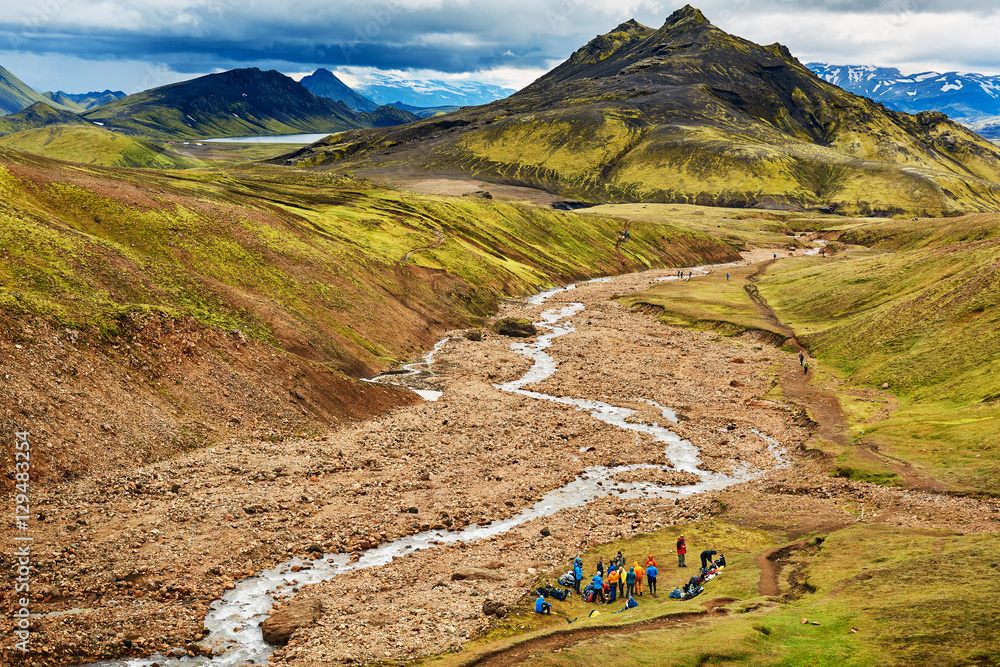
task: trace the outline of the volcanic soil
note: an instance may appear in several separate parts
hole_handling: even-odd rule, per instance
[[[452,529],[509,518],[594,465],[644,463],[655,467],[627,472],[626,478],[684,484],[686,476],[671,470],[662,442],[603,423],[575,407],[506,392],[494,385],[520,378],[533,362],[510,348],[514,341],[485,328],[479,332],[453,331],[440,347],[430,372],[417,378],[420,388],[442,390],[441,400],[399,407],[386,415],[313,438],[276,441],[239,439],[148,466],[123,461],[121,474],[34,488],[33,611],[48,615],[33,619],[32,652],[37,665],[63,665],[115,656],[137,656],[179,647],[193,653],[225,650],[202,632],[207,606],[241,578],[311,551],[354,553],[427,528]],[[301,629],[269,661],[276,665],[322,665],[405,659],[458,650],[495,622],[482,611],[486,599],[514,606],[526,596],[540,573],[563,571],[588,546],[723,514],[728,522],[772,530],[782,540],[860,520],[843,509],[848,502],[866,505],[865,521],[947,528],[964,533],[998,531],[995,503],[830,478],[821,461],[802,449],[814,426],[802,406],[772,391],[779,379],[798,372],[798,360],[752,332],[734,338],[666,326],[613,300],[677,273],[666,269],[582,284],[536,305],[526,300],[507,301],[496,316],[538,319],[541,312],[580,302],[586,307],[567,320],[576,330],[555,339],[548,351],[559,367],[553,376],[526,389],[552,395],[599,400],[637,411],[632,420],[667,423],[656,403],[674,410],[679,421],[668,426],[700,449],[703,469],[730,474],[742,467],[757,477],[722,490],[680,499],[607,495],[586,505],[527,522],[501,535],[476,542],[436,547],[285,594],[322,600],[323,613],[313,626]],[[760,433],[777,440],[784,450],[782,467]],[[11,613],[5,608],[0,633],[9,637]],[[469,567],[491,576],[452,577]],[[761,262],[771,251],[760,251],[746,261]]]

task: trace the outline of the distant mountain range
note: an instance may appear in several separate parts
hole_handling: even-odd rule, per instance
[[[447,82],[436,80],[413,79],[390,73],[375,73],[362,77],[354,86],[355,91],[379,104],[406,105],[417,107],[475,106],[489,103],[510,96],[515,90],[475,81],[455,81]]]
[[[277,160],[285,164],[387,173],[403,164],[407,170],[464,172],[475,179],[540,188],[563,197],[593,202],[664,202],[747,207],[807,208],[867,215],[919,214],[946,215],[966,210],[1000,210],[1000,149],[936,111],[909,116],[822,81],[779,44],[761,46],[720,30],[694,7],[686,6],[672,14],[659,30],[630,20],[578,49],[563,63],[516,94],[498,101],[388,129],[350,131],[331,137]]]
[[[80,94],[72,94],[61,91],[55,92],[47,92],[41,94],[50,100],[68,108],[77,110],[81,112],[103,105],[126,96],[126,92],[106,90],[102,92],[91,92]]]
[[[344,83],[328,70],[321,68],[301,79],[299,83],[316,95],[325,98],[344,103],[347,107],[356,112],[370,112],[376,110],[380,105],[358,93]]]
[[[18,112],[38,102],[43,102],[62,110],[74,111],[78,109],[67,107],[32,89],[7,69],[0,67],[0,116]]]
[[[848,91],[870,98],[895,110],[913,113],[932,110],[944,113],[953,119],[975,129],[985,136],[1000,138],[1000,76],[953,72],[942,73],[930,71],[906,75],[896,68],[869,66],[835,65],[814,62],[806,65],[821,78]]]

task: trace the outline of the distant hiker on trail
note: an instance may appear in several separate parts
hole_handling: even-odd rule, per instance
[[[540,595],[535,602],[535,612],[542,614],[551,614],[551,604],[545,601],[544,596]]]
[[[677,541],[676,545],[676,549],[678,561],[678,567],[686,567],[685,561],[686,547],[685,541],[683,536],[680,536]]]
[[[692,276],[692,271],[689,271],[688,274],[688,279],[690,280]]]
[[[777,257],[777,255],[778,254],[774,253],[773,257],[776,261]]]
[[[646,573],[649,591],[654,597],[656,593],[656,583],[658,572],[655,563],[650,565],[646,569]]]
[[[799,357],[800,365],[801,366],[803,365],[804,361],[804,355],[801,351],[798,356]]]
[[[807,361],[803,363],[804,375],[808,373],[808,361]]]
[[[718,552],[714,550],[708,549],[710,550],[705,550],[700,554],[701,564],[702,569],[707,568],[712,561],[712,557],[716,555]]]
[[[727,271],[726,278],[728,282],[730,279],[730,275]]]

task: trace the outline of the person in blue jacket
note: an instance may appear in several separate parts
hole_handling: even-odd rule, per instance
[[[603,590],[603,582],[602,578],[600,574],[596,574],[592,579],[594,585],[595,595],[595,602],[598,597],[601,603],[607,602]]]
[[[551,604],[545,601],[545,599],[543,596],[539,595],[535,602],[535,612],[542,614],[551,614]]]
[[[658,574],[658,571],[655,565],[649,565],[646,569],[646,573],[648,584],[648,588],[651,594],[655,596],[656,592],[656,582]]]
[[[626,586],[626,593],[629,598],[631,598],[633,594],[635,589],[635,585],[636,575],[633,567],[630,567],[628,572],[625,576]]]
[[[583,576],[582,562],[578,557],[574,563],[575,590],[579,594],[581,593],[580,586],[582,582]]]
[[[638,606],[638,603],[634,599],[632,596],[629,596],[627,601],[626,608],[634,608]]]

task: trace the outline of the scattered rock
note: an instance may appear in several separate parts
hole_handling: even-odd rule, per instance
[[[533,323],[528,319],[510,318],[505,318],[496,323],[496,327],[499,334],[511,337],[516,337],[527,338],[537,335],[537,330]]]
[[[494,616],[497,618],[503,618],[507,612],[506,606],[502,603],[498,601],[489,599],[483,602],[482,608],[483,614],[487,616]]]
[[[545,537],[547,537],[551,536],[551,532],[549,528],[545,527],[540,530],[540,534]]]
[[[465,331],[463,335],[466,339],[471,341],[478,342],[482,340],[482,329],[473,329]]]
[[[451,578],[454,581],[469,580],[504,581],[508,578],[497,572],[491,570],[475,568],[462,568],[452,573]]]
[[[273,644],[282,645],[287,644],[292,634],[298,629],[312,626],[321,616],[323,609],[323,602],[318,599],[302,599],[291,601],[274,612],[262,623],[261,627],[264,641]]]

